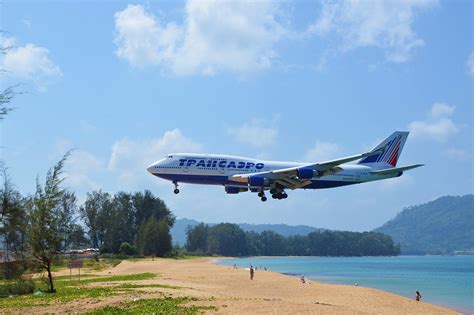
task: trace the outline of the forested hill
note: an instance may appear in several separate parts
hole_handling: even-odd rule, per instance
[[[392,236],[395,243],[400,243],[402,254],[451,254],[457,251],[474,250],[474,194],[462,196],[445,196],[424,204],[406,208],[393,219],[374,231]]]
[[[292,226],[284,224],[252,224],[242,223],[238,224],[240,228],[246,232],[253,232],[260,233],[264,231],[272,231],[285,237],[289,236],[298,235],[306,235],[312,232],[319,231],[323,231],[324,229],[314,227],[305,225]],[[201,222],[197,222],[199,221],[184,218],[182,219],[177,219],[171,231],[173,243],[177,243],[180,245],[184,245],[186,241],[186,230],[188,226],[194,227]],[[209,226],[214,226],[214,223],[210,223]]]

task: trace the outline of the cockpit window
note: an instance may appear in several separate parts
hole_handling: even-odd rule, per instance
[[[168,155],[168,158],[173,158],[173,155]]]

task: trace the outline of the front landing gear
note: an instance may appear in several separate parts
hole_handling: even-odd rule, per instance
[[[175,181],[173,181],[174,187],[175,185],[174,193],[177,194],[180,192],[178,188],[178,183]]]

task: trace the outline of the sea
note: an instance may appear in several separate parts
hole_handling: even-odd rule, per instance
[[[474,314],[474,256],[460,256],[405,256],[381,257],[259,257],[228,259],[218,260],[219,264],[231,266],[235,264],[241,268],[247,268],[251,265],[257,268],[256,275],[263,268],[281,273],[298,277],[303,275],[307,278],[320,282],[337,284],[356,285],[379,289],[411,298],[415,298],[415,292],[420,291],[423,301],[452,308],[466,314]]]

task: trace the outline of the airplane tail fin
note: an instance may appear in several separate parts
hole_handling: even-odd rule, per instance
[[[364,158],[359,161],[358,164],[364,164],[372,166],[380,166],[384,168],[388,168],[395,167],[409,133],[409,132],[396,131],[391,135],[375,147],[372,151],[380,150],[381,152]]]

